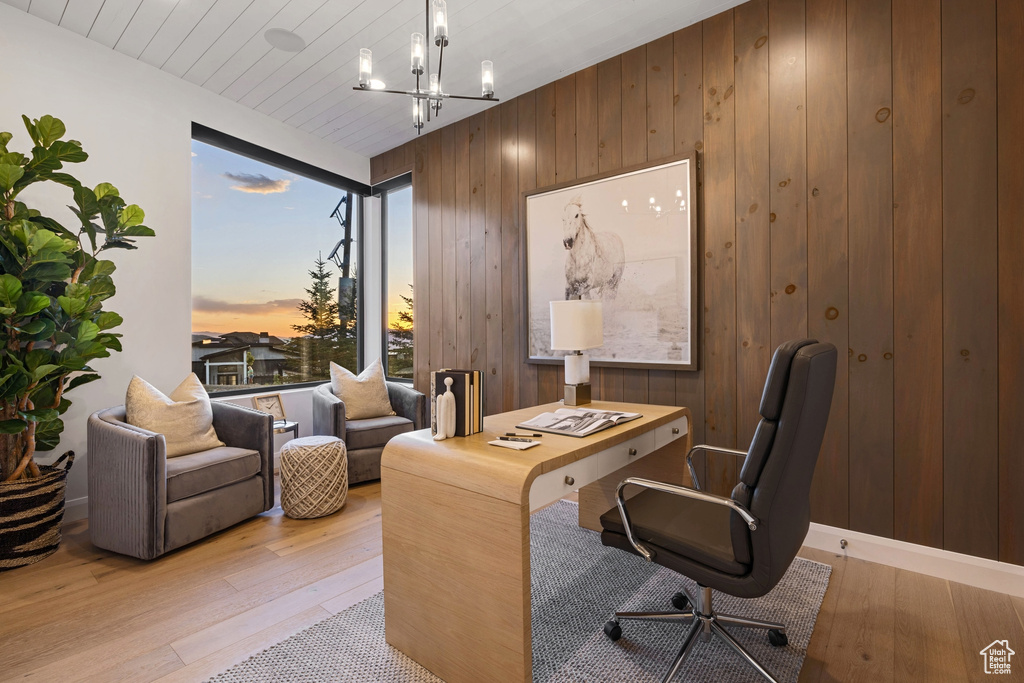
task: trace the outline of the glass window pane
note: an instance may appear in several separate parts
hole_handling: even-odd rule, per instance
[[[341,189],[217,147],[192,140],[192,368],[211,392],[264,387],[329,379],[330,360],[357,372],[357,250],[360,198]],[[347,235],[349,262],[345,263]]]
[[[386,275],[385,279],[386,333],[386,371],[388,376],[396,378],[413,379],[413,260],[412,189],[410,185],[386,193],[384,198],[385,204],[384,219]]]

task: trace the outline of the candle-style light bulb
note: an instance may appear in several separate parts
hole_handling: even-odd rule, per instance
[[[433,36],[435,45],[440,46],[448,46],[448,38],[447,8],[445,0],[433,0],[431,7],[431,14],[434,24],[434,31]]]
[[[416,32],[411,35],[411,72],[416,75],[421,75],[424,71],[425,39],[423,34]]]
[[[371,78],[372,66],[372,53],[370,49],[362,48],[359,53],[359,86],[363,88],[369,87]]]
[[[430,92],[435,94],[439,93],[439,87],[438,74],[435,73],[430,75],[429,80],[429,84]]]
[[[413,108],[414,128],[418,130],[422,129],[424,125],[424,116],[422,100],[415,98],[413,100]]]
[[[481,62],[482,90],[482,97],[493,97],[494,93],[494,84],[493,65],[490,60],[485,60]]]

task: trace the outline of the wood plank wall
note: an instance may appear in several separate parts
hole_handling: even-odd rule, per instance
[[[489,412],[555,400],[562,382],[562,367],[526,365],[518,327],[521,312],[520,192],[695,149],[702,162],[702,276],[704,328],[702,370],[694,373],[632,369],[595,369],[594,392],[599,398],[682,405],[693,410],[695,441],[742,448],[756,427],[760,392],[774,346],[787,339],[807,335],[832,342],[841,350],[835,398],[811,497],[817,522],[1024,565],[1024,365],[1020,348],[1024,325],[1024,5],[1018,0],[755,0],[447,126],[372,159],[373,182],[413,169],[416,211],[416,384],[424,387],[430,370],[457,363],[487,370]],[[712,491],[728,493],[739,471],[736,459],[718,456],[701,466]]]

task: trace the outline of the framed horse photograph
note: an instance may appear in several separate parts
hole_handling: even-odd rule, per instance
[[[523,193],[524,314],[523,333],[529,363],[562,364],[565,351],[551,349],[549,301],[579,298],[601,300],[603,312],[603,346],[589,351],[592,365],[610,367],[641,367],[650,369],[697,370],[699,366],[698,242],[696,160],[692,153]]]

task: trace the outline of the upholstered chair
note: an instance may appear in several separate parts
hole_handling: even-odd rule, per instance
[[[381,454],[389,439],[403,433],[427,427],[427,400],[425,395],[402,383],[387,381],[386,385],[390,402],[395,415],[354,420],[346,418],[346,403],[333,393],[330,381],[319,386],[313,391],[313,434],[333,436],[343,439],[347,447],[349,483],[353,484],[379,479]]]
[[[126,423],[124,406],[98,411],[89,418],[87,428],[88,447],[89,529],[93,545],[147,561],[208,536],[274,507],[273,416],[233,404],[213,401],[213,427],[224,446],[167,459],[165,436]]]

